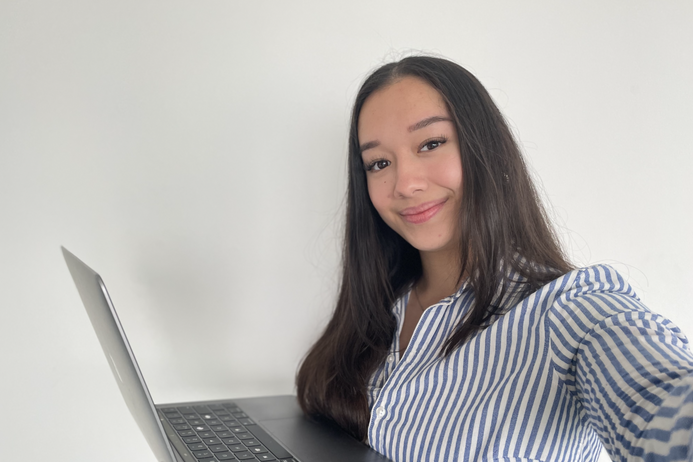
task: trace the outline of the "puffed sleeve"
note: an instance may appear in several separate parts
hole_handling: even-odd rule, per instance
[[[557,370],[566,387],[573,396],[582,419],[596,432],[613,461],[693,461],[692,441],[693,415],[693,358],[685,335],[670,320],[648,311],[614,271],[612,287],[602,282],[598,285],[588,283],[562,297],[555,305],[551,327]],[[608,267],[600,271],[613,271]],[[587,281],[592,275],[585,273]]]

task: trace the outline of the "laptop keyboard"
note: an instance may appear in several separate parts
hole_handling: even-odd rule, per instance
[[[179,438],[178,442],[175,437],[170,438],[176,448],[186,461],[193,462],[258,461],[299,462],[272,437],[253,421],[237,406],[232,402],[191,406],[168,407],[159,409],[164,425],[168,424],[174,430],[166,429],[170,437],[175,433]]]

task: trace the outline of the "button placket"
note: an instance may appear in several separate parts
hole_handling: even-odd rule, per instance
[[[441,323],[441,315],[454,304],[461,292],[461,288],[458,293],[441,301],[425,310],[414,331],[409,346],[403,356],[397,353],[402,320],[398,315],[398,327],[391,351],[385,358],[385,379],[381,384],[381,388],[373,401],[371,409],[371,419],[368,430],[368,440],[370,445],[375,448],[382,448],[386,434],[396,425],[401,417],[399,413],[399,403],[395,398],[397,388],[394,384],[402,374],[417,376],[417,370],[424,368],[429,361],[423,361],[421,355],[426,353],[426,338],[421,337],[422,326],[428,323],[432,324],[433,329],[439,328]],[[394,399],[391,405],[386,404]]]

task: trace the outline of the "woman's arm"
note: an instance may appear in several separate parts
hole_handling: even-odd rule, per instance
[[[569,391],[574,394],[581,416],[599,436],[612,459],[620,461],[688,461],[693,454],[691,439],[693,424],[693,356],[688,348],[688,341],[681,331],[668,320],[647,310],[632,294],[598,290],[565,298],[555,312],[557,321],[551,324],[555,333],[554,350],[558,352],[557,369]]]
[[[620,314],[603,320],[586,336],[578,349],[575,359],[575,383],[576,393],[585,410],[585,416],[614,460],[645,460],[660,461],[688,460],[693,421],[693,358],[682,338],[682,334],[667,321],[658,315],[640,312]]]

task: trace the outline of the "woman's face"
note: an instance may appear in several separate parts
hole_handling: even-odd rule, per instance
[[[456,249],[458,216],[462,195],[462,165],[455,126],[440,94],[431,86],[418,78],[406,77],[370,95],[361,109],[358,124],[358,133],[363,163],[366,169],[369,196],[375,208],[384,221],[410,244],[421,252],[447,251]]]

